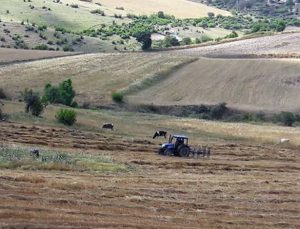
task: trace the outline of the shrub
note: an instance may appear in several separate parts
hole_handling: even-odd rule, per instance
[[[59,122],[65,125],[72,126],[76,121],[76,117],[77,115],[75,111],[74,110],[64,109],[60,109],[57,113],[56,118]]]
[[[113,94],[112,92],[112,97],[113,101],[117,102],[118,103],[122,103],[123,101],[123,95],[122,94],[118,92],[114,92]]]
[[[39,50],[47,50],[50,48],[45,44],[41,44],[36,46],[35,45],[34,49]]]
[[[103,16],[105,16],[105,12],[103,10],[99,9],[94,9],[96,10],[89,11],[93,14],[99,14]]]
[[[282,112],[278,115],[277,120],[280,122],[284,125],[287,126],[291,126],[296,122],[296,118],[294,114],[290,112]]]
[[[72,47],[69,45],[64,45],[63,47],[63,51],[68,52],[73,52],[74,51],[73,47]]]
[[[231,38],[229,39],[233,38],[237,38],[238,36],[238,34],[234,31],[233,31],[228,35],[224,37],[227,38]]]
[[[7,95],[6,94],[2,88],[0,88],[0,99],[7,99]]]
[[[31,90],[25,89],[21,94],[26,104],[25,111],[27,113],[31,112],[31,114],[35,116],[39,116],[43,111],[45,106],[44,105],[42,102],[41,98],[40,98],[38,93],[37,92],[33,92],[33,90]]]
[[[164,43],[165,47],[179,46],[180,44],[176,37],[170,36],[166,36],[164,40]]]
[[[210,115],[212,119],[222,119],[225,114],[228,110],[227,105],[226,107],[226,103],[221,103],[217,105],[216,105],[211,108]]]
[[[71,78],[60,83],[59,86],[53,86],[50,84],[46,84],[44,89],[44,93],[43,100],[44,101],[51,103],[60,103],[65,105],[70,106],[74,105],[75,103],[73,100],[75,96],[75,92],[73,88]]]
[[[185,37],[187,38],[183,38],[182,43],[185,45],[189,45],[193,42],[192,41],[190,37]]]

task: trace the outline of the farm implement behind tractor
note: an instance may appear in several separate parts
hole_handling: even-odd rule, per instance
[[[170,135],[169,140],[167,143],[162,144],[160,149],[159,150],[159,154],[162,155],[168,156],[189,157],[199,157],[200,155],[204,157],[209,157],[210,155],[210,148],[206,147],[204,147],[197,149],[191,149],[189,145],[188,144],[188,137],[183,135]]]

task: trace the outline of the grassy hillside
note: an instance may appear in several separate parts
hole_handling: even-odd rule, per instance
[[[104,134],[108,137],[116,139],[121,137],[127,139],[140,139],[151,140],[154,131],[163,128],[170,133],[187,134],[191,139],[190,145],[200,145],[204,143],[208,145],[214,144],[217,142],[221,143],[227,141],[238,141],[262,143],[278,143],[281,138],[289,138],[292,145],[300,146],[300,129],[292,127],[282,127],[269,124],[267,125],[260,125],[237,123],[228,123],[187,118],[180,118],[172,116],[149,114],[142,113],[120,112],[104,110],[95,110],[75,109],[78,114],[76,125],[70,128],[85,131],[91,131]],[[26,124],[33,124],[45,126],[51,126],[60,128],[64,128],[63,124],[58,123],[55,116],[60,107],[58,106],[48,106],[42,116],[38,118],[24,113],[24,103],[5,101],[5,105],[2,109],[9,117],[10,121]],[[115,126],[115,132],[104,131],[100,128],[102,123],[112,122]],[[158,139],[159,142],[166,141],[163,139]]]
[[[77,1],[63,0],[61,4],[55,2],[50,0],[45,1],[41,0],[36,0],[31,2],[27,2],[16,0],[2,0],[1,3],[0,16],[2,20],[6,21],[10,21],[19,22],[28,20],[37,24],[42,25],[56,26],[65,28],[69,30],[76,31],[81,31],[88,28],[98,24],[105,23],[112,23],[113,20],[120,21],[111,15],[105,17],[89,12],[100,7],[96,4],[82,1]],[[78,5],[78,8],[71,7],[72,3]]]
[[[194,57],[188,57],[164,54],[138,53],[127,54],[92,54],[45,60],[7,66],[1,68],[0,75],[0,85],[12,98],[16,99],[24,88],[31,88],[42,91],[46,83],[50,82],[57,84],[63,80],[69,78],[73,80],[77,96],[77,100],[81,103],[86,102],[96,106],[111,103],[111,96],[112,92],[125,89],[131,84],[135,84],[144,79],[154,77],[158,74],[166,75],[174,66],[189,62],[195,59]]]
[[[166,105],[176,104],[183,105],[216,104],[216,103],[225,102],[232,106],[240,109],[281,111],[282,110],[294,110],[299,111],[300,105],[300,99],[299,90],[300,86],[299,81],[300,61],[296,59],[292,60],[286,59],[282,60],[276,59],[201,59],[198,61],[190,64],[184,67],[172,74],[165,80],[153,86],[134,95],[130,98],[130,102]]]
[[[110,24],[114,21],[119,22],[127,22],[129,19],[119,19],[114,17],[115,14],[120,14],[125,16],[129,13],[137,14],[138,15],[155,13],[161,10],[180,18],[188,18],[206,16],[208,12],[214,12],[215,14],[230,15],[230,13],[219,9],[200,4],[192,3],[188,1],[184,0],[169,1],[165,0],[156,1],[150,0],[145,3],[137,0],[126,1],[126,2],[117,0],[111,1],[100,1],[96,0],[91,2],[87,1],[71,0],[60,0],[61,4],[55,2],[50,0],[46,1],[40,0],[36,0],[31,2],[27,2],[16,0],[2,0],[1,3],[0,15],[2,20],[6,21],[10,21],[12,20],[18,22],[29,20],[38,24],[44,24],[52,26],[60,26],[75,31],[81,31],[100,24]],[[92,14],[91,11],[99,8],[105,12],[105,17],[98,14]],[[123,7],[125,10],[119,10],[115,7]],[[76,5],[79,7],[70,7]]]
[[[118,0],[97,0],[94,2],[101,2],[102,5],[111,8],[109,9],[114,9],[117,7],[124,7],[126,13],[127,12],[137,14],[142,14],[149,15],[155,13],[159,11],[163,11],[178,18],[194,18],[203,17],[207,16],[208,12],[210,12],[227,16],[232,15],[227,11],[218,9],[214,7],[210,7],[204,4],[198,4],[191,2],[187,0],[175,0],[171,1],[167,0],[149,0],[145,1],[135,0],[126,1]]]

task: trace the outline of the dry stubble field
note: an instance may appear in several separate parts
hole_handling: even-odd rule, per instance
[[[0,175],[1,182],[0,187],[1,203],[0,210],[0,223],[2,227],[52,228],[123,227],[156,228],[238,228],[242,227],[253,228],[299,228],[299,222],[300,183],[299,176],[299,150],[291,148],[274,148],[268,145],[233,143],[218,144],[213,146],[213,156],[209,159],[193,159],[171,158],[160,156],[155,152],[157,147],[153,141],[143,143],[138,141],[132,142],[118,138],[109,139],[104,135],[82,131],[71,131],[66,129],[9,123],[0,125],[1,130],[0,135],[1,142],[17,144],[35,143],[57,148],[71,153],[76,152],[93,155],[109,155],[116,161],[134,166],[135,170],[129,172],[104,174],[89,172],[55,171],[1,170]]]
[[[65,128],[56,124],[46,115],[42,121],[28,118],[21,122],[22,117],[19,111],[19,115],[13,116],[11,122],[0,122],[0,143],[14,147],[39,146],[42,150],[49,148],[68,153],[70,155],[79,153],[83,155],[92,156],[104,155],[112,158],[115,162],[129,166],[133,169],[123,172],[114,172],[108,173],[52,169],[48,170],[29,170],[26,166],[15,169],[0,169],[0,194],[1,198],[0,213],[0,227],[25,228],[73,228],[104,227],[108,228],[125,227],[150,228],[290,228],[298,228],[300,208],[299,149],[295,146],[276,146],[255,140],[223,139],[219,135],[215,135],[215,139],[209,141],[213,152],[211,158],[187,159],[160,156],[156,153],[158,146],[164,139],[152,140],[150,134],[159,125],[166,124],[173,132],[183,129],[192,136],[191,145],[206,144],[205,139],[210,139],[205,134],[201,135],[197,126],[202,123],[186,119],[178,119],[152,115],[105,112],[87,114],[86,120],[81,116],[80,123],[74,128]],[[109,116],[120,125],[115,132],[104,131],[90,127],[90,117],[98,117],[104,120]],[[132,118],[131,134],[126,135],[122,130]],[[21,106],[14,104],[5,104],[8,114],[11,109],[18,110]],[[50,107],[50,115],[54,108]]]

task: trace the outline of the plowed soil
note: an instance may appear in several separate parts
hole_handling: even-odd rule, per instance
[[[239,143],[219,143],[214,145],[211,158],[187,158],[164,157],[157,154],[157,142],[151,141],[129,140],[109,134],[103,134],[65,129],[8,123],[0,123],[0,143],[21,145],[43,146],[62,149],[70,153],[79,151],[89,154],[109,154],[116,160],[137,167],[134,171],[126,173],[110,174],[79,172],[0,170],[0,226],[19,228],[100,228],[132,227],[145,228],[299,228],[300,199],[299,150],[295,148],[276,147],[265,145],[250,145]]]

